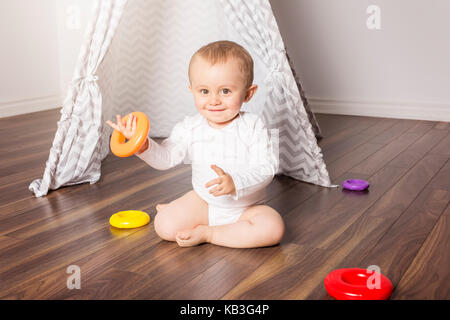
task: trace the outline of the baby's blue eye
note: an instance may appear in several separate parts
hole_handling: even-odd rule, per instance
[[[206,89],[201,89],[200,92],[202,94],[207,94],[210,92]]]
[[[225,89],[222,90],[223,94],[228,94],[232,92],[230,90],[225,88]]]

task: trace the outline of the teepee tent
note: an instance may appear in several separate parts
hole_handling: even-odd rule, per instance
[[[303,181],[326,187],[333,187],[315,137],[320,137],[320,130],[302,95],[302,90],[288,59],[269,0],[167,0],[94,0],[92,19],[86,28],[86,34],[61,112],[61,116],[42,179],[35,179],[28,188],[38,197],[46,195],[49,189],[86,182],[95,183],[101,178],[101,162],[109,154],[109,139],[112,129],[104,123],[107,119],[113,120],[115,114],[127,114],[133,111],[142,111],[148,115],[151,125],[150,137],[167,137],[174,125],[187,115],[194,115],[196,111],[188,86],[187,68],[191,55],[204,44],[218,40],[232,40],[244,46],[255,60],[255,82],[259,87],[258,92],[251,101],[243,106],[243,110],[259,114],[269,129],[277,129],[279,133],[279,174],[284,174]]]

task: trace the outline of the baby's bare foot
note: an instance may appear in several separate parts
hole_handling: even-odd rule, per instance
[[[161,210],[169,204],[157,204],[156,206],[156,210],[159,211]]]
[[[202,243],[207,242],[208,242],[209,236],[209,227],[205,225],[199,225],[195,227],[195,228],[183,230],[178,232],[176,236],[176,240],[179,246],[184,247],[195,246]]]

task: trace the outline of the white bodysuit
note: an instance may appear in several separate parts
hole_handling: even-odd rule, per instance
[[[218,129],[211,127],[206,119],[200,114],[186,117],[175,125],[169,137],[159,144],[149,138],[149,149],[137,156],[156,169],[165,170],[183,162],[192,164],[192,184],[195,192],[208,203],[208,211],[209,225],[220,225],[236,222],[245,209],[253,205],[264,203],[266,194],[265,188],[272,180],[278,169],[279,162],[277,148],[273,142],[278,142],[277,137],[271,137],[269,130],[265,127],[264,122],[255,114],[241,111],[237,117],[225,127]],[[206,183],[218,177],[214,170],[210,167],[213,163],[221,168],[232,177],[236,190],[235,196],[229,195],[213,196],[205,186]],[[213,185],[211,189],[218,185]]]

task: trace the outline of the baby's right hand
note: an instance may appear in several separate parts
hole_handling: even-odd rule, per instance
[[[136,117],[132,114],[131,114],[128,119],[126,123],[125,122],[122,118],[121,115],[116,115],[117,120],[117,124],[113,123],[112,121],[108,120],[105,122],[109,125],[114,129],[118,131],[123,135],[124,135],[127,140],[130,140],[134,134],[136,129]]]

